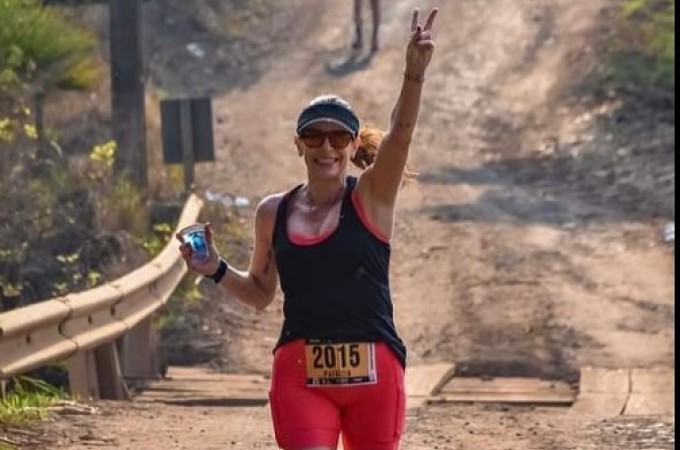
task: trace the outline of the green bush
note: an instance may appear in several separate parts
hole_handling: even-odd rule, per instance
[[[92,86],[98,75],[97,65],[92,55],[97,41],[93,34],[70,23],[58,10],[43,7],[39,0],[0,0],[0,97],[14,97],[26,87],[30,87],[34,90],[69,89],[80,90]]]
[[[56,401],[67,397],[66,393],[61,389],[55,387],[42,380],[26,376],[19,376],[11,380],[12,392],[5,398],[0,400],[0,423],[11,425],[19,425],[33,420],[37,420],[45,418],[47,414],[47,408]]]
[[[0,312],[55,296],[89,289],[107,280],[103,274],[109,264],[116,264],[121,256],[122,245],[116,237],[116,231],[125,230],[142,241],[137,243],[152,254],[157,253],[168,240],[170,226],[156,228],[150,236],[148,232],[148,213],[141,192],[128,180],[113,173],[112,162],[115,157],[115,143],[110,142],[93,147],[89,159],[62,165],[47,165],[37,177],[30,168],[19,164],[0,181],[0,192],[4,200],[0,212],[0,253]]]
[[[624,0],[619,17],[617,39],[613,41],[610,49],[614,60],[607,73],[608,78],[617,85],[624,87],[650,89],[657,92],[666,91],[669,98],[673,94],[675,85],[675,9],[674,0]]]

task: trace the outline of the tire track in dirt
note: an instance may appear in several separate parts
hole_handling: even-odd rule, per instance
[[[569,195],[556,195],[516,183],[510,166],[488,164],[496,158],[516,158],[533,145],[533,134],[556,126],[548,114],[544,124],[534,118],[549,108],[563,79],[565,55],[585,45],[583,30],[592,26],[605,2],[592,2],[586,5],[563,2],[528,1],[517,3],[486,1],[464,7],[443,5],[440,24],[451,24],[444,44],[440,43],[428,81],[421,120],[414,144],[412,163],[422,174],[420,186],[402,195],[402,211],[395,240],[394,288],[397,319],[411,350],[411,361],[455,360],[466,373],[485,373],[493,375],[535,375],[573,379],[580,364],[625,365],[672,364],[672,326],[663,315],[673,308],[672,274],[668,270],[668,253],[661,249],[650,249],[628,238],[632,234],[654,243],[649,225],[628,220],[624,211],[578,200]],[[626,307],[612,299],[612,291],[645,298],[651,294],[654,313]],[[647,278],[624,279],[635,264],[655,268],[644,272]],[[385,64],[376,72],[399,73],[398,58],[387,70]],[[643,314],[647,325],[626,326],[626,322]],[[612,277],[621,281],[618,285],[609,284]],[[378,78],[373,72],[362,79]],[[618,267],[622,257],[628,263]],[[379,88],[373,95],[383,95]]]

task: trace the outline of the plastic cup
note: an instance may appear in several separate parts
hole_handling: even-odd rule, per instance
[[[204,225],[194,225],[183,230],[181,234],[184,242],[190,245],[193,251],[192,258],[193,262],[201,263],[205,262],[209,259],[210,253],[205,233]]]

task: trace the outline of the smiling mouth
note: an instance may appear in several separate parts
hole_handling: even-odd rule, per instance
[[[327,166],[332,165],[339,162],[339,158],[315,158],[314,161],[317,164],[323,166]]]

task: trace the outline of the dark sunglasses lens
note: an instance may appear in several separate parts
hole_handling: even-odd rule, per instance
[[[332,133],[329,133],[328,137],[330,141],[331,146],[336,149],[341,149],[346,147],[350,142],[352,138],[351,134],[346,132],[336,132]]]
[[[326,132],[310,132],[301,134],[300,137],[306,146],[312,148],[317,148],[322,146],[326,138],[328,138],[331,146],[336,149],[342,149],[346,147],[352,139],[352,135],[349,133],[344,131]]]
[[[313,148],[317,148],[322,146],[325,139],[325,135],[321,133],[308,133],[306,134],[302,134],[300,137],[304,144],[308,147]]]

